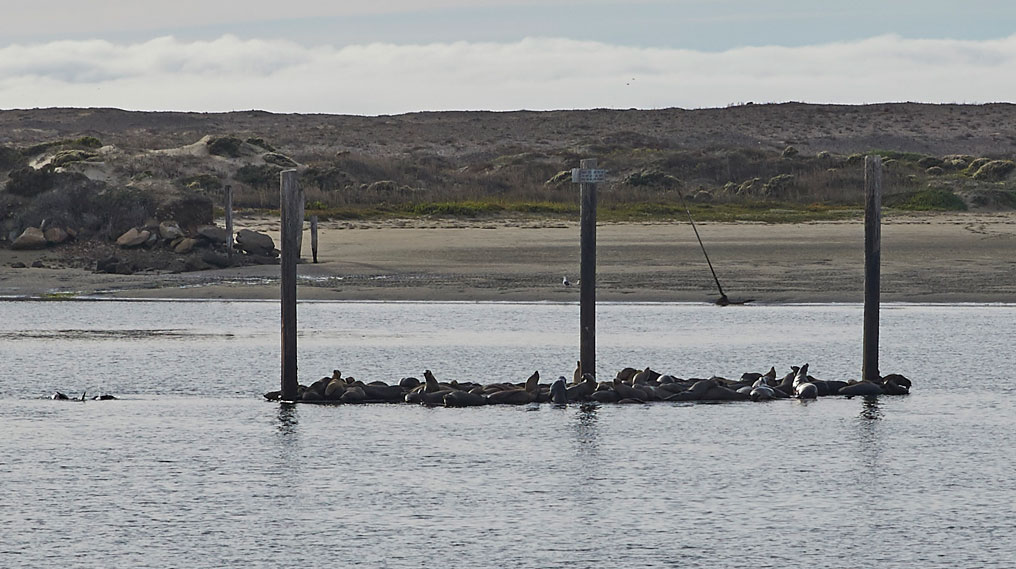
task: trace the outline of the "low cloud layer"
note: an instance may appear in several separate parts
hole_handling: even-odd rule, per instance
[[[0,47],[0,108],[66,107],[114,107],[138,110],[220,111],[258,109],[280,112],[360,114],[374,115],[429,110],[484,109],[488,110],[597,108],[717,107],[740,102],[775,102],[858,103],[905,101],[974,103],[1012,100],[1016,87],[1016,40],[1016,36],[988,41],[920,40],[882,36],[855,42],[795,47],[748,47],[719,52],[630,47],[562,39],[527,39],[512,43],[447,43],[423,45],[382,44],[305,47],[289,41],[242,40],[228,35],[213,41],[182,42],[169,37],[133,44],[116,44],[105,41],[70,41]]]

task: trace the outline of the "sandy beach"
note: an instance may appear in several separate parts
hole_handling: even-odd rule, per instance
[[[318,264],[311,262],[309,230],[304,239],[303,262],[298,266],[300,300],[578,301],[579,287],[562,285],[564,275],[575,284],[579,275],[579,224],[544,220],[459,221],[451,220],[389,220],[369,222],[328,221],[321,224]],[[863,223],[854,221],[795,224],[703,223],[698,227],[725,292],[732,299],[751,299],[764,303],[863,301]],[[886,302],[1016,302],[1016,212],[887,216],[882,227],[882,300]],[[0,295],[13,298],[64,295],[122,298],[226,299],[270,299],[279,297],[279,266],[254,266],[176,274],[107,275],[75,268],[63,248],[34,252],[0,250]],[[603,301],[672,301],[713,302],[719,295],[690,225],[685,222],[640,224],[602,224],[597,227],[598,255],[597,298]],[[235,227],[268,231],[278,243],[278,219],[240,216]],[[20,261],[29,268],[11,268]],[[30,267],[37,260],[43,267]]]

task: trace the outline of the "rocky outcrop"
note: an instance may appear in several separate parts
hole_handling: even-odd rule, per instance
[[[131,228],[131,229],[122,234],[116,241],[117,245],[123,248],[134,248],[146,244],[151,236],[151,232],[146,229]]]
[[[163,239],[172,241],[184,236],[184,233],[176,221],[162,221],[158,227],[159,236]]]
[[[197,239],[187,237],[179,241],[174,247],[174,252],[180,254],[188,254],[193,251],[195,247],[199,245],[201,241]]]
[[[11,248],[17,250],[25,250],[42,249],[47,246],[47,241],[44,233],[40,228],[31,227],[24,230],[12,243]]]
[[[59,227],[50,227],[44,231],[45,239],[48,245],[57,245],[63,243],[69,239],[70,235],[67,231]]]
[[[225,229],[214,225],[202,225],[197,230],[197,235],[216,245],[225,244],[228,240],[230,235]]]
[[[238,249],[250,255],[261,256],[273,256],[275,249],[275,245],[273,239],[267,234],[246,229],[238,231],[236,238],[236,245]]]

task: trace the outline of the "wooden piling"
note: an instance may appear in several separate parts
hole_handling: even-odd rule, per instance
[[[882,157],[869,155],[865,160],[865,273],[862,380],[879,381],[880,377],[878,357],[879,351],[880,262],[882,171]]]
[[[231,265],[232,264],[234,249],[234,240],[233,221],[232,202],[233,198],[232,191],[232,187],[229,185],[225,185],[225,203],[224,205],[226,230],[228,234],[227,245],[227,257]]]
[[[302,210],[303,193],[297,185],[297,170],[285,170],[280,173],[281,239],[281,305],[282,327],[282,360],[281,381],[282,401],[296,401],[298,386],[297,370],[297,320],[296,307],[297,301],[296,268],[299,255],[298,238],[303,226]]]
[[[582,374],[589,373],[595,377],[595,316],[596,290],[596,217],[597,199],[595,183],[580,183],[581,202],[580,209],[580,256],[581,260],[580,275],[580,362]],[[597,159],[584,159],[580,161],[580,170],[594,170],[597,166]]]
[[[313,259],[313,263],[318,264],[318,217],[315,215],[310,218],[311,242],[312,253]]]

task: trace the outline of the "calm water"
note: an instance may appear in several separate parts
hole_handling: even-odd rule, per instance
[[[1011,567],[1016,551],[1011,522],[1016,511],[1016,419],[1012,370],[1015,306],[892,306],[882,314],[882,368],[914,378],[914,395],[869,402],[836,398],[759,404],[604,406],[592,411],[547,406],[449,409],[408,406],[280,407],[260,400],[260,393],[278,387],[279,319],[277,304],[253,302],[0,302],[0,567],[342,567]],[[577,354],[578,305],[537,304],[303,303],[299,308],[301,381],[307,383],[337,368],[360,379],[389,381],[431,369],[443,380],[521,381],[537,368],[546,380],[572,371]],[[832,379],[856,378],[860,359],[861,307],[851,305],[730,307],[647,304],[600,306],[598,313],[598,366],[602,376],[628,365],[686,376],[728,376],[809,362],[815,376]],[[110,402],[61,402],[45,399],[56,389],[70,394],[111,392],[124,399]]]

